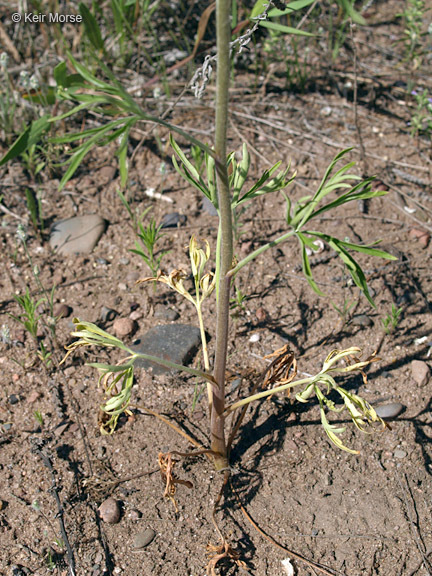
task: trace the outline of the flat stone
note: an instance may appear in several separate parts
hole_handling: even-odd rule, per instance
[[[407,456],[407,452],[401,449],[396,449],[393,455],[394,455],[394,457],[398,459],[402,459],[406,457]]]
[[[138,352],[160,357],[173,363],[185,365],[198,348],[201,343],[201,338],[199,329],[194,326],[182,324],[171,324],[158,326],[151,329],[144,335],[135,340],[131,349]],[[153,374],[162,374],[169,371],[170,369],[147,361],[143,359],[138,359],[135,363],[135,365],[146,369],[153,368]]]
[[[152,542],[156,535],[156,533],[152,528],[147,528],[146,530],[136,533],[133,539],[133,543],[132,544],[133,548],[138,549],[143,548],[147,546]]]
[[[425,386],[430,378],[430,372],[428,364],[426,362],[419,360],[413,360],[411,364],[411,374],[414,381],[420,386]]]
[[[384,404],[376,407],[375,410],[378,416],[384,419],[391,419],[396,417],[406,408],[402,404],[398,403],[390,403],[388,404]]]
[[[97,214],[93,215],[88,215],[80,216],[56,222],[52,227],[50,238],[50,247],[61,255],[82,254],[90,254],[107,228],[107,222]]]

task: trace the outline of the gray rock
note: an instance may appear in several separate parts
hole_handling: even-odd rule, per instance
[[[191,357],[198,348],[201,342],[200,330],[194,326],[182,324],[171,324],[167,325],[157,326],[149,330],[146,334],[134,341],[132,350],[154,356],[158,356],[177,364],[185,364]],[[134,364],[146,369],[153,368],[154,374],[162,374],[169,371],[169,369],[157,364],[149,362],[143,359],[139,359]]]
[[[86,215],[63,220],[55,223],[51,229],[50,242],[50,246],[61,255],[82,254],[90,254],[105,231],[108,223],[98,215],[93,215]]]
[[[368,316],[364,314],[360,314],[354,316],[351,321],[353,325],[367,327],[373,326],[373,322],[371,318]]]
[[[133,548],[138,549],[143,548],[147,546],[152,542],[156,535],[156,533],[152,528],[147,528],[146,530],[136,533],[133,539],[133,545],[132,543]]]
[[[428,364],[426,362],[419,360],[413,360],[411,364],[411,374],[414,381],[420,386],[425,386],[430,378],[430,372]]]
[[[172,212],[164,215],[160,223],[161,229],[166,228],[179,227],[185,224],[187,219],[186,216],[177,212]]]
[[[169,321],[174,321],[178,319],[179,315],[177,311],[167,307],[160,303],[155,305],[155,309],[154,314],[155,318],[162,319]]]
[[[388,404],[384,404],[376,407],[375,410],[378,416],[384,419],[391,419],[396,417],[404,410],[404,406],[399,403],[390,403]]]
[[[396,449],[394,453],[394,457],[398,459],[403,459],[407,456],[407,452],[401,449]]]
[[[213,216],[217,216],[218,214],[217,210],[216,209],[210,200],[205,196],[204,196],[202,204],[202,209],[210,215]]]

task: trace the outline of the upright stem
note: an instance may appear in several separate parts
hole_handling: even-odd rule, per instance
[[[225,409],[225,376],[228,341],[229,317],[229,303],[231,279],[226,276],[232,266],[233,249],[231,203],[228,173],[226,163],[226,149],[230,68],[230,50],[231,30],[229,17],[231,4],[231,0],[216,0],[217,47],[217,70],[215,140],[216,165],[218,192],[218,201],[220,216],[220,266],[217,307],[216,347],[214,377],[216,382],[213,392],[213,404],[211,416],[211,449],[221,456],[215,458],[216,469],[220,470],[228,466],[223,413]]]

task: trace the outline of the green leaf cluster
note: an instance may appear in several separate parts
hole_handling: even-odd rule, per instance
[[[372,306],[375,306],[369,291],[364,273],[360,265],[349,251],[357,252],[390,260],[396,260],[394,256],[382,250],[372,247],[378,243],[377,241],[370,245],[361,245],[338,239],[328,234],[304,228],[311,220],[320,216],[329,211],[353,201],[365,200],[382,196],[388,192],[381,190],[373,190],[371,185],[373,178],[363,179],[350,171],[356,163],[350,162],[335,171],[337,164],[352,149],[347,149],[337,154],[329,166],[315,194],[301,199],[294,206],[286,195],[285,198],[287,206],[286,221],[294,230],[301,246],[303,272],[309,284],[317,294],[323,295],[313,277],[307,247],[313,251],[318,248],[313,239],[321,239],[332,249],[337,253],[344,263],[356,286],[361,289]],[[329,198],[330,193],[338,192],[336,197]]]

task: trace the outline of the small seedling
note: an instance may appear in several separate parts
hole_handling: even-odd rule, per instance
[[[37,337],[39,321],[41,316],[38,312],[38,308],[46,301],[44,296],[36,301],[30,294],[29,288],[27,286],[24,295],[14,295],[13,297],[19,306],[22,312],[17,315],[10,314],[11,317],[18,322],[25,328],[36,343],[37,343]]]
[[[403,19],[405,25],[403,42],[405,49],[405,60],[411,63],[412,69],[415,70],[420,66],[422,58],[422,26],[425,19],[425,15],[426,9],[424,0],[407,0],[405,11],[397,15]]]
[[[240,312],[245,310],[245,301],[247,300],[247,296],[241,291],[241,289],[236,286],[234,287],[235,296],[230,299],[230,309],[233,317],[239,316]]]
[[[424,134],[430,138],[432,134],[432,98],[427,89],[420,90],[422,91],[414,90],[410,93],[416,99],[416,107],[412,114],[410,123],[411,129],[411,137],[419,136],[419,134]]]
[[[350,314],[350,312],[356,304],[355,300],[351,302],[347,299],[345,299],[341,308],[337,306],[334,302],[331,302],[332,307],[333,307],[340,317],[341,319],[342,328],[347,324]]]
[[[158,273],[162,259],[169,251],[161,251],[157,254],[156,245],[165,235],[161,233],[162,225],[157,226],[154,218],[151,218],[148,224],[144,225],[143,221],[139,222],[137,235],[139,239],[135,241],[135,249],[131,249],[130,251],[140,256],[148,266],[154,276]],[[147,210],[142,214],[144,215],[150,210]]]
[[[43,428],[44,424],[44,419],[42,414],[40,411],[36,410],[33,414],[40,427]]]
[[[383,319],[381,319],[382,324],[384,330],[387,335],[394,333],[400,321],[400,317],[403,311],[403,308],[397,308],[393,303],[392,306],[391,312]]]

